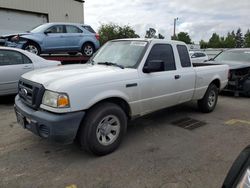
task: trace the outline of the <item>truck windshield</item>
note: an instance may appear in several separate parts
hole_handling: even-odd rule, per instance
[[[91,60],[92,64],[97,64],[101,62],[108,62],[119,65],[125,68],[136,68],[136,67],[142,56],[145,50],[148,43],[147,41],[127,41],[123,40],[125,41],[112,41],[105,44],[100,50]]]

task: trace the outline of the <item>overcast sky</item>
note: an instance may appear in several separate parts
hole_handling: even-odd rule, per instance
[[[250,28],[250,0],[185,0],[126,0],[122,1],[112,0],[107,0],[103,1],[97,0],[85,0],[85,23],[91,25],[96,31],[102,23],[107,23],[111,22],[121,24],[128,24],[134,28],[141,37],[145,37],[145,31],[150,27],[157,29],[159,33],[163,34],[169,40],[173,32],[173,21],[176,16],[180,19],[177,22],[177,32],[183,31],[189,33],[193,41],[197,42],[202,39],[207,40],[211,37],[212,33],[215,32],[225,36],[228,31],[235,30],[239,27],[245,32],[247,28]]]

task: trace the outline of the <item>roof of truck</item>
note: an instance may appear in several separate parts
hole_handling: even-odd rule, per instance
[[[160,42],[158,43],[162,42],[166,43],[179,44],[185,44],[185,45],[187,44],[181,41],[171,40],[162,39],[148,38],[125,38],[123,39],[116,39],[111,41],[125,41],[123,40],[132,41],[130,40],[141,41],[156,42]]]

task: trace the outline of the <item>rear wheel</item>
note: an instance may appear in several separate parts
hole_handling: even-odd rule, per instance
[[[23,49],[37,55],[40,55],[41,51],[39,46],[35,43],[31,42],[26,43],[23,47]]]
[[[198,106],[201,111],[205,113],[208,113],[213,111],[217,103],[218,97],[218,89],[216,85],[212,83],[213,84],[210,84],[204,96],[201,100],[198,101]]]
[[[112,103],[104,102],[106,103],[101,103],[91,109],[88,113],[81,126],[79,134],[79,141],[81,145],[84,149],[93,153],[97,155],[105,155],[110,153],[117,149],[121,142],[126,132],[127,126],[127,118],[125,112],[117,105]]]
[[[85,43],[82,47],[82,54],[87,57],[90,57],[94,54],[95,50],[94,46],[90,43]]]

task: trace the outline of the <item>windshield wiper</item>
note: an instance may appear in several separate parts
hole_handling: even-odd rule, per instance
[[[116,66],[122,68],[120,69],[124,69],[124,66],[114,63],[110,62],[98,62],[97,64],[111,66]]]

